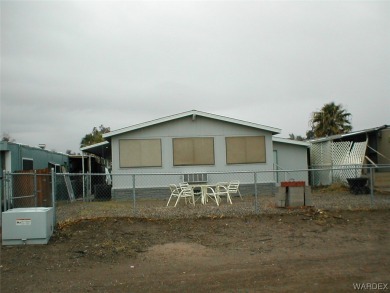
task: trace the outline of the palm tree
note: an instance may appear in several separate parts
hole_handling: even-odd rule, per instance
[[[310,121],[312,129],[316,138],[328,136],[333,135],[346,133],[351,132],[352,128],[350,120],[351,114],[347,112],[343,108],[341,104],[337,106],[334,102],[330,102],[332,103],[325,104],[319,112],[313,112],[312,117]]]

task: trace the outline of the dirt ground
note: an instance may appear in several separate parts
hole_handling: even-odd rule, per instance
[[[354,291],[354,284],[381,284],[382,288],[390,288],[390,235],[389,231],[390,213],[389,209],[349,211],[329,211],[310,208],[289,213],[241,217],[207,217],[195,219],[176,219],[144,220],[125,217],[92,219],[66,223],[59,226],[47,245],[1,246],[1,292],[70,292],[74,293],[81,292],[343,292]]]

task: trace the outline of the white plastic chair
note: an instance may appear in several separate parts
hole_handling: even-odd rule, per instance
[[[181,183],[179,184],[180,188],[180,191],[178,197],[177,195],[177,200],[175,204],[175,208],[178,202],[179,202],[180,198],[184,198],[186,203],[188,198],[189,202],[195,206],[195,199],[194,194],[192,189],[189,185],[188,183]]]
[[[204,204],[206,204],[207,203],[209,198],[215,202],[216,202],[217,206],[219,206],[219,200],[217,195],[215,191],[211,186],[207,186],[205,192]]]
[[[202,201],[203,193],[202,188],[199,187],[195,187],[195,188],[191,186],[188,186],[192,189],[193,195],[194,193],[195,202],[201,199]]]
[[[169,185],[171,193],[171,194],[168,201],[166,206],[168,206],[173,196],[174,197],[178,197],[180,193],[180,191],[176,185],[177,184],[171,184]]]
[[[239,190],[239,181],[231,181],[227,186],[227,183],[218,183],[217,185],[216,192],[217,196],[221,201],[221,197],[226,196],[227,198],[227,203],[228,201],[231,205],[232,204],[231,195],[234,194],[238,194],[242,200],[242,196]]]
[[[217,183],[216,188],[216,192],[215,190],[216,196],[216,197],[219,203],[221,202],[221,197],[222,197],[226,196],[227,200],[228,203],[232,204],[231,198],[229,192],[229,185],[226,185],[226,183]]]
[[[228,187],[230,196],[232,194],[238,194],[240,196],[241,200],[243,199],[241,194],[239,190],[239,186],[240,182],[238,181],[231,181]]]

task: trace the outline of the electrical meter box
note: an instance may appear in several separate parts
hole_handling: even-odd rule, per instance
[[[53,233],[54,227],[54,212],[52,207],[37,207],[35,208],[17,208],[8,210],[2,213],[2,245],[38,244],[47,244]]]

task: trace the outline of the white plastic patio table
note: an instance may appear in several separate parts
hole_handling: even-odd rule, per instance
[[[201,202],[202,204],[206,204],[207,200],[207,190],[210,189],[211,189],[214,194],[216,194],[217,190],[221,184],[220,183],[218,184],[192,184],[190,185],[193,190],[196,188],[200,188],[201,190]]]

